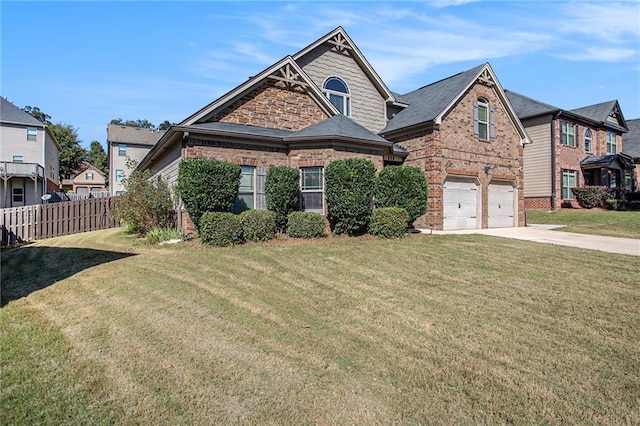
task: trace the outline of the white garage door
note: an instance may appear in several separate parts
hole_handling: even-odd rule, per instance
[[[511,227],[515,226],[515,196],[516,192],[513,186],[507,182],[498,183],[493,181],[488,188],[488,228]]]
[[[474,229],[478,228],[478,187],[474,181],[461,179],[449,179],[444,183],[443,192],[443,230],[469,229]]]

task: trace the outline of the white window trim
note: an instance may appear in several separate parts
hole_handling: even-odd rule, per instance
[[[592,137],[592,133],[590,129],[585,129],[584,138],[584,140],[585,152],[590,153],[591,153],[593,149],[592,144],[593,139]]]
[[[302,194],[309,193],[320,193],[322,202],[321,209],[304,209],[302,205],[302,200],[300,200],[300,210],[307,212],[313,212],[317,213],[324,214],[325,204],[325,192],[324,167],[318,166],[312,167],[304,167],[300,168],[299,178],[300,180],[300,193],[302,199]],[[304,170],[319,169],[320,175],[321,188],[305,189],[303,183],[304,185]]]
[[[116,171],[115,169],[115,174],[114,178],[116,183],[122,183],[122,181],[124,178],[124,170],[118,169]]]
[[[615,133],[608,131],[606,135],[607,147],[606,145],[607,153],[608,154],[617,154],[617,138]]]
[[[244,170],[251,169],[252,175],[251,177],[252,187],[251,191],[243,191],[241,187],[239,187],[238,196],[239,200],[241,194],[247,194],[245,195],[251,194],[252,198],[252,205],[249,209],[255,209],[257,204],[256,190],[257,188],[257,178],[256,180],[257,172],[257,167],[253,166],[247,166],[245,165],[240,167],[244,169],[243,172],[244,175]]]
[[[478,98],[477,102],[478,108],[477,121],[478,119],[478,137],[483,140],[489,140],[489,132],[490,120],[489,113],[490,115],[489,108],[489,104],[487,100],[483,98]],[[482,121],[480,118],[480,112],[481,108],[484,108],[485,112],[486,121]],[[482,126],[484,126],[485,131],[484,138],[481,133]]]
[[[561,145],[570,147],[574,148],[576,147],[575,128],[575,124],[567,121],[561,121]],[[571,137],[572,144],[569,143],[569,136]]]
[[[578,185],[578,175],[577,171],[573,170],[563,169],[562,171],[561,198],[564,200],[571,200],[575,199],[575,196],[571,190],[572,188],[576,188]],[[569,182],[568,181],[571,176],[573,179],[573,186],[569,186]],[[565,186],[565,175],[567,179],[567,183]],[[565,194],[565,189],[566,191],[566,197]]]
[[[323,94],[330,100],[330,95],[338,96],[343,98],[343,103],[345,107],[346,111],[347,112],[342,114],[348,117],[351,117],[351,91],[347,83],[343,79],[336,76],[329,76],[323,84]],[[341,81],[345,86],[347,93],[345,93],[329,89],[326,88],[326,83],[332,79],[336,79]]]
[[[13,155],[12,158],[12,162],[19,163],[23,163],[24,161],[24,156],[22,155]]]
[[[37,141],[37,128],[33,127],[27,127],[27,141]],[[33,137],[31,140],[30,137]]]
[[[127,146],[126,144],[119,144],[118,147],[118,156],[119,156],[123,157],[126,156],[126,152]]]

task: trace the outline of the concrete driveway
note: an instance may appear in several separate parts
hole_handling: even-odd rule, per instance
[[[640,256],[640,239],[621,238],[564,232],[553,230],[554,226],[534,225],[532,226],[522,227],[468,230],[450,231],[433,231],[433,235],[454,234],[478,234],[531,241],[540,243],[560,245],[600,251],[612,253]],[[421,230],[421,232],[429,234],[430,230]]]

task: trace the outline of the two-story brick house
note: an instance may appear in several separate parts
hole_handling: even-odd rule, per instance
[[[164,133],[164,131],[160,131],[128,126],[116,125],[109,124],[107,128],[108,166],[109,164],[108,183],[109,190],[112,196],[119,195],[124,191],[123,180],[130,172],[126,161],[131,160],[138,163],[143,159]]]
[[[453,229],[523,225],[522,152],[528,137],[489,64],[485,64],[401,96],[391,92],[344,30],[339,27],[293,55],[284,58],[169,129],[141,162],[139,168],[163,175],[171,184],[176,182],[180,159],[200,157],[231,161],[241,165],[243,176],[239,194],[248,208],[264,208],[263,179],[269,167],[284,165],[300,169],[301,209],[326,213],[323,172],[332,160],[357,157],[371,160],[379,171],[386,165],[405,164],[421,167],[429,184],[428,212],[415,222],[416,227]]]
[[[59,190],[59,156],[60,146],[47,126],[0,96],[0,179],[0,208],[39,204],[43,195],[50,192]]]
[[[632,189],[633,163],[630,157],[622,153],[623,135],[628,129],[619,105],[615,100],[573,110],[564,110],[508,90],[505,91],[533,142],[524,152],[525,209],[558,209],[564,206],[576,206],[571,188],[583,186],[605,186]]]

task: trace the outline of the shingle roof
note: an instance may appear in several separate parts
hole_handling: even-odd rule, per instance
[[[623,152],[628,155],[634,158],[640,158],[640,118],[637,119],[627,120],[626,123],[629,130],[623,137]]]
[[[556,107],[533,99],[515,92],[508,90],[504,90],[517,115],[520,119],[546,114],[559,112],[561,109]]]
[[[232,133],[249,136],[257,136],[275,138],[281,138],[285,136],[291,135],[294,131],[267,128],[249,125],[221,122],[209,122],[207,123],[200,123],[186,126],[188,129],[210,131],[228,133]]]
[[[107,132],[107,137],[108,143],[114,142],[117,143],[119,142],[124,143],[146,145],[154,145],[162,136],[166,132],[162,131],[153,131],[148,129],[118,125],[108,125]]]
[[[44,124],[26,112],[12,104],[11,102],[7,101],[4,97],[0,97],[0,120],[1,122],[17,124],[30,125],[34,125],[40,127],[44,127]]]
[[[314,140],[323,138],[330,139],[345,139],[358,140],[366,142],[372,142],[391,146],[392,143],[367,129],[344,115],[338,114],[328,119],[315,124],[292,134],[284,139],[287,140],[303,140],[307,139]]]
[[[589,119],[597,122],[602,123],[606,122],[609,115],[616,105],[617,101],[614,100],[579,108],[571,110],[572,113],[578,114]]]
[[[435,120],[438,115],[442,113],[447,106],[477,77],[480,71],[487,64],[483,64],[469,70],[428,85],[406,94],[402,95],[399,99],[409,104],[409,106],[397,114],[380,133],[382,134],[428,122]]]

